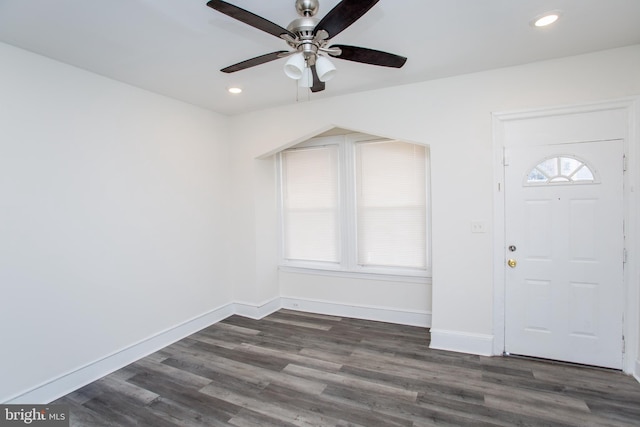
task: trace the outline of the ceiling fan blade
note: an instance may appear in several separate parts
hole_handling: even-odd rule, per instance
[[[325,30],[329,35],[328,39],[334,37],[352,24],[361,17],[380,0],[342,0],[318,22],[313,32],[314,36],[319,30]]]
[[[227,67],[219,70],[226,73],[231,73],[253,67],[259,65],[281,58],[285,54],[290,53],[286,51],[277,51],[249,59]]]
[[[210,0],[206,5],[224,14],[260,30],[264,31],[279,38],[282,34],[286,34],[295,39],[295,35],[286,29],[268,20],[241,8],[221,0]]]
[[[314,64],[311,68],[313,77],[313,84],[311,88],[311,92],[317,92],[325,90],[325,82],[320,81],[320,80],[317,73],[315,65]]]
[[[341,50],[341,54],[335,56],[336,58],[373,65],[397,68],[401,68],[407,60],[407,58],[402,56],[397,55],[381,51],[361,47],[342,45],[334,45],[329,48],[338,48]]]

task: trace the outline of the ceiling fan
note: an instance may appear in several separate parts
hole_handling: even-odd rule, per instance
[[[350,26],[374,6],[380,0],[342,0],[321,19],[316,18],[319,6],[318,0],[296,0],[295,7],[300,17],[292,21],[286,29],[266,19],[241,8],[221,0],[210,0],[207,6],[244,23],[282,39],[294,50],[272,52],[231,65],[220,70],[226,73],[231,73],[266,63],[280,58],[289,57],[285,65],[285,74],[291,78],[298,80],[301,87],[308,87],[313,93],[325,90],[325,82],[334,76],[336,69],[326,56],[328,55],[341,59],[368,64],[396,68],[401,68],[408,58],[386,52],[360,47],[337,44],[327,47],[329,40]]]

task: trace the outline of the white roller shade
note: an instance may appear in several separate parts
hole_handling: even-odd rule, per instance
[[[426,241],[427,237],[426,175],[427,149],[423,146],[396,141],[389,142],[362,142],[356,144],[356,189],[357,229],[357,263],[362,266],[378,266],[426,269],[427,265]]]
[[[340,228],[339,205],[338,149],[336,145],[292,150],[283,152],[281,156],[282,167],[283,211],[284,258],[290,260],[298,260],[336,262],[340,262]]]

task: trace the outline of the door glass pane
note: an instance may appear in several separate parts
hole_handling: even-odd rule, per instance
[[[561,175],[570,176],[578,167],[582,166],[582,162],[578,161],[577,159],[566,157],[560,157],[559,159],[560,163],[560,167]]]
[[[540,163],[537,167],[540,170],[547,176],[550,177],[557,176],[558,174],[558,162],[557,158],[551,158],[553,159],[548,159]]]
[[[575,174],[573,176],[573,180],[578,181],[594,181],[594,176],[591,170],[585,165],[583,165],[583,166],[579,168]]]
[[[527,182],[531,183],[532,182],[546,182],[548,179],[548,177],[542,173],[539,169],[535,168],[529,173],[529,174],[527,178]]]

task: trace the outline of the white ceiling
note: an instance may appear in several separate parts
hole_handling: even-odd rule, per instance
[[[334,38],[330,42],[378,49],[408,57],[406,65],[401,69],[379,67],[334,59],[338,72],[325,91],[313,94],[301,89],[283,73],[284,58],[232,74],[219,73],[220,68],[266,53],[288,48],[284,41],[226,16],[206,6],[206,0],[0,0],[0,41],[136,86],[225,114],[236,114],[286,104],[525,63],[640,43],[640,0],[382,0],[357,22]],[[285,27],[297,16],[294,8],[295,0],[228,0],[234,4]],[[538,30],[529,24],[533,17],[554,8],[562,11],[562,19],[550,27]],[[336,5],[339,0],[320,0],[320,18]],[[225,89],[232,85],[242,86],[244,93],[232,96]]]

